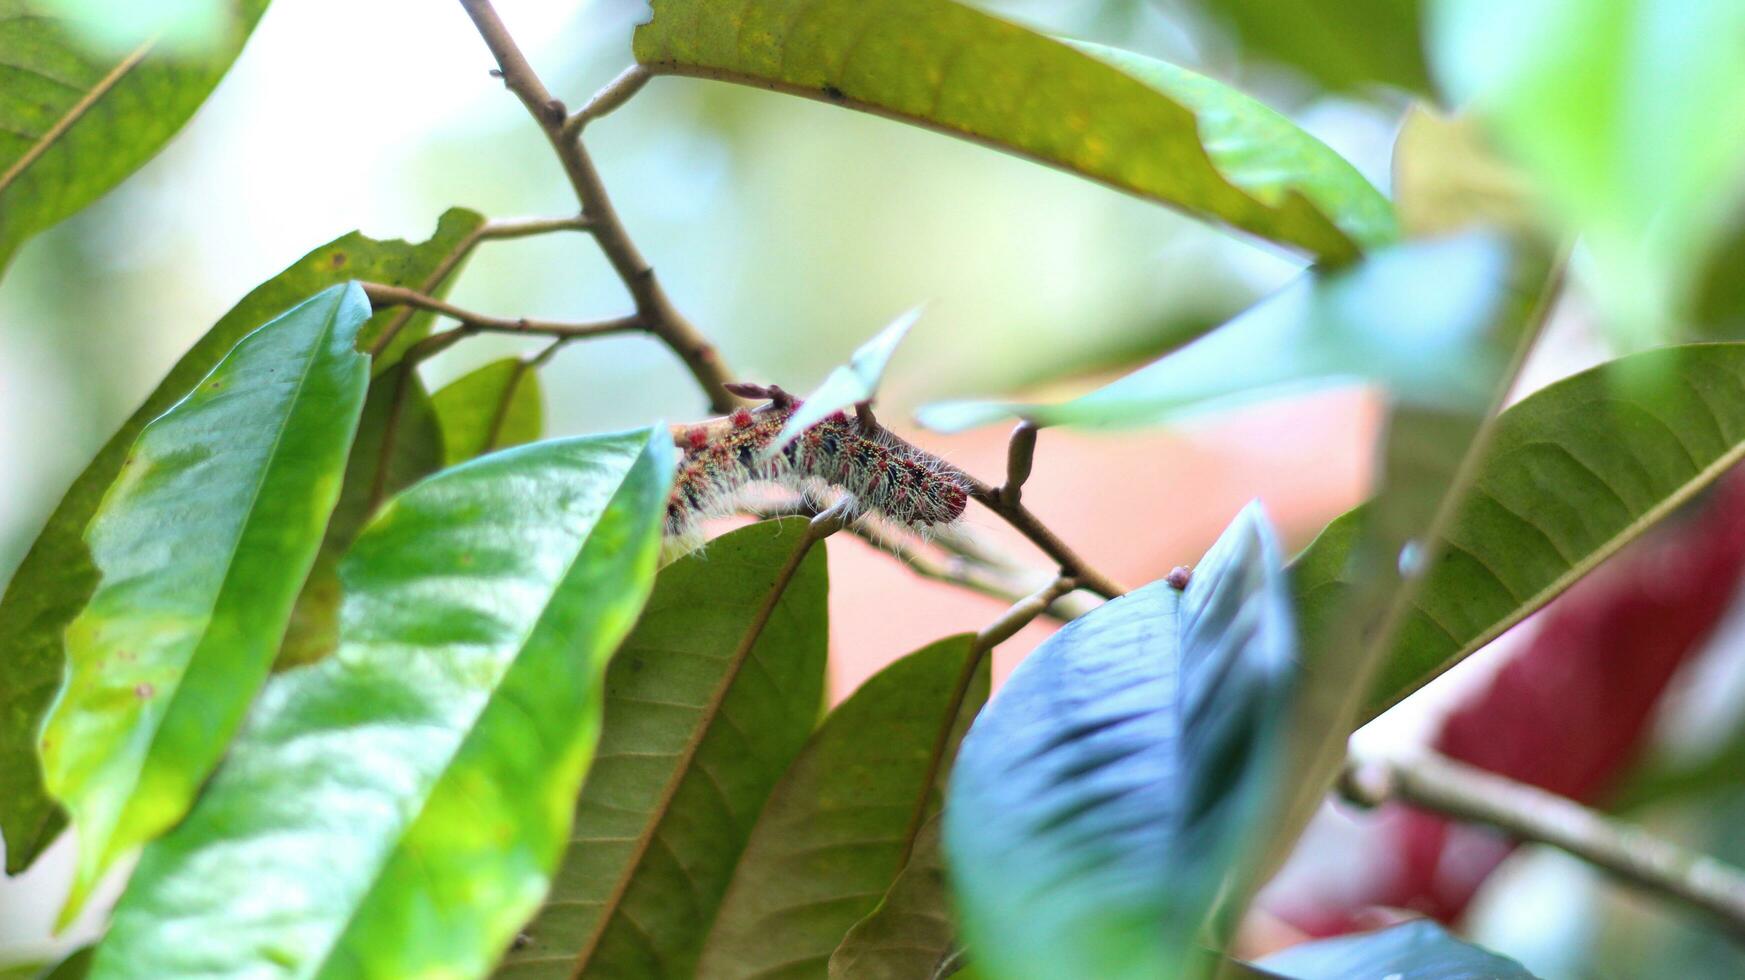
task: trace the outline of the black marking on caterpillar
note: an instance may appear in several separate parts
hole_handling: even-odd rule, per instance
[[[956,522],[962,515],[969,499],[969,485],[958,471],[938,458],[899,441],[880,430],[867,436],[858,422],[839,411],[806,430],[779,452],[768,451],[799,404],[791,402],[735,412],[726,429],[694,428],[685,433],[686,450],[668,500],[666,535],[683,546],[699,543],[701,520],[734,513],[755,484],[771,484],[795,491],[815,501],[835,493],[846,493],[859,513],[871,513],[919,533]]]

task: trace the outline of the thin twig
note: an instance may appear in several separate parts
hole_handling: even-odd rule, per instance
[[[637,93],[654,76],[643,66],[636,63],[623,71],[585,103],[582,108],[569,117],[564,123],[560,135],[567,140],[575,140],[589,123],[616,110]]]
[[[1498,828],[1516,838],[1552,845],[1605,870],[1625,881],[1711,915],[1737,937],[1745,940],[1745,872],[1647,833],[1639,827],[1609,819],[1566,798],[1427,751],[1408,759],[1349,762],[1340,788],[1353,801],[1372,806],[1391,800]]]
[[[1070,577],[1062,576],[1036,592],[1014,604],[1002,617],[990,624],[978,633],[976,644],[978,651],[988,651],[1015,635],[1031,622],[1048,611],[1058,600],[1078,587],[1077,581]]]
[[[535,236],[560,231],[590,231],[593,223],[584,215],[578,214],[564,217],[494,220],[486,222],[477,233],[479,238],[485,240],[503,240]]]
[[[603,253],[631,294],[643,326],[666,343],[694,375],[714,411],[727,412],[741,404],[725,387],[732,377],[713,346],[674,307],[655,276],[654,270],[632,242],[618,217],[596,169],[577,132],[566,125],[568,115],[562,102],[552,97],[506,29],[489,0],[459,0],[498,64],[505,86],[518,97],[544,133],[560,161]]]
[[[635,315],[593,322],[571,323],[539,320],[522,317],[504,318],[485,315],[462,309],[439,299],[401,287],[372,283],[361,283],[373,306],[378,308],[397,305],[409,306],[434,312],[454,320],[459,324],[462,334],[484,332],[546,336],[567,339],[589,338],[645,329],[642,319]],[[444,337],[449,334],[436,334],[426,340]],[[444,343],[443,347],[461,338],[457,336]]]

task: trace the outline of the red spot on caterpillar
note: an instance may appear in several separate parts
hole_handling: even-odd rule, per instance
[[[741,429],[751,427],[753,423],[753,417],[750,411],[746,409],[738,409],[732,414],[731,419],[733,426]]]
[[[690,428],[686,434],[686,441],[691,450],[698,450],[704,448],[708,443],[708,434],[707,429],[699,426]]]

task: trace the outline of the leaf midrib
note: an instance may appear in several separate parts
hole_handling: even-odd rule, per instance
[[[152,36],[118,63],[43,133],[33,145],[0,176],[0,194],[4,193],[10,185],[66,135],[91,108],[118,85],[143,60],[158,41],[158,37]]]
[[[731,657],[727,670],[704,706],[699,720],[682,749],[672,775],[666,782],[624,866],[624,870],[601,906],[595,926],[586,943],[573,958],[572,978],[579,980],[592,961],[605,935],[618,916],[625,898],[670,811],[679,788],[692,769],[696,755],[723,708],[726,698],[800,566],[817,540],[803,532],[800,540],[791,551]]]

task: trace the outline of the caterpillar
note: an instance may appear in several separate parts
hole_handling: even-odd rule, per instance
[[[721,425],[695,425],[684,432],[685,451],[668,502],[666,532],[669,542],[684,546],[699,543],[701,520],[733,513],[756,484],[773,484],[817,500],[833,492],[846,493],[856,511],[874,513],[894,523],[921,532],[957,521],[969,500],[969,482],[953,467],[879,429],[868,435],[857,422],[840,411],[808,428],[779,452],[768,451],[800,403],[788,399],[756,410],[739,409]]]

